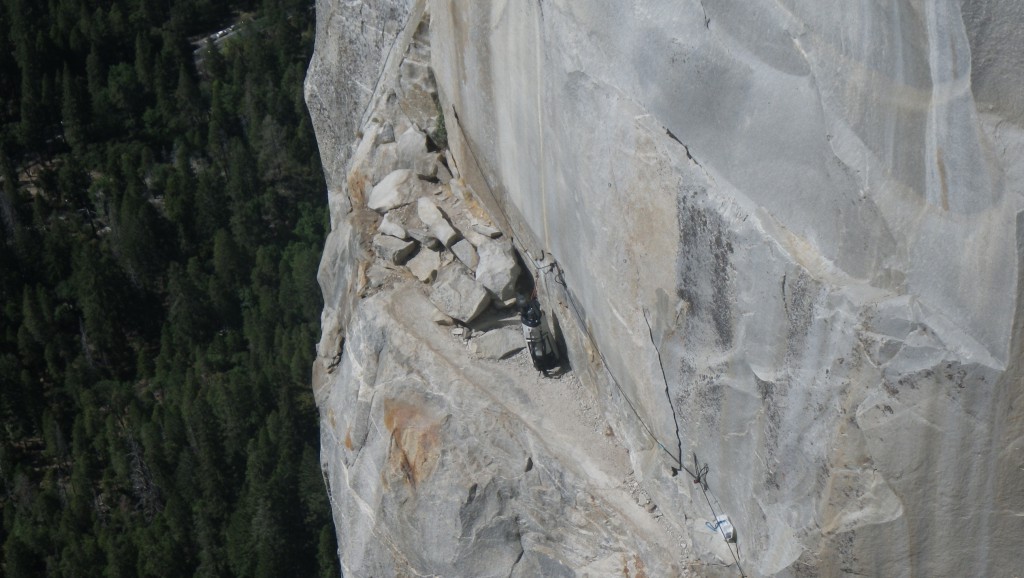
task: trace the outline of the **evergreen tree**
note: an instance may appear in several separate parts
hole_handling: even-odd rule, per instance
[[[0,178],[3,182],[0,188],[0,223],[3,227],[5,239],[9,245],[13,245],[19,225],[19,220],[16,208],[18,193],[18,179],[14,169],[14,165],[4,149],[0,146]]]
[[[153,51],[148,32],[143,31],[136,34],[135,45],[135,52],[134,65],[136,77],[143,86],[151,86],[154,80],[153,75]]]
[[[20,122],[18,128],[18,136],[23,147],[28,150],[40,150],[44,142],[43,125],[44,114],[40,83],[41,76],[35,43],[26,38],[22,40],[18,47],[19,63],[21,70],[20,113]]]
[[[61,122],[66,142],[73,148],[80,152],[85,143],[85,128],[87,123],[84,109],[76,80],[72,75],[66,62],[62,72],[62,93]]]

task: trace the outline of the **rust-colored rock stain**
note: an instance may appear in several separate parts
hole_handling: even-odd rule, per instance
[[[441,421],[422,407],[400,400],[390,400],[384,401],[384,425],[391,434],[391,446],[388,458],[388,474],[391,479],[403,479],[414,488],[434,472],[440,452],[440,431]]]
[[[349,195],[354,205],[359,206],[365,205],[366,199],[366,189],[369,188],[369,180],[363,171],[357,169],[351,171],[348,176],[347,180]]]
[[[626,558],[623,554],[623,562],[622,575],[626,578],[648,578],[644,562],[638,555],[634,554],[631,561],[626,559]],[[632,565],[633,572],[631,572],[631,567]]]

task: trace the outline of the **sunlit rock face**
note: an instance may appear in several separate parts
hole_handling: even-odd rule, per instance
[[[463,182],[519,251],[564,336],[572,366],[628,453],[634,475],[663,514],[658,526],[683,539],[697,560],[741,565],[747,575],[1011,575],[1024,572],[1018,546],[1024,535],[1024,406],[1020,289],[1024,171],[1024,6],[1012,0],[852,2],[846,1],[473,1],[436,0],[409,4],[429,14],[430,59],[453,162]],[[329,163],[351,139],[316,121],[326,169],[337,171],[331,223],[346,231],[352,194],[343,170]],[[338,250],[326,253],[321,275],[329,311],[348,310],[351,267]],[[707,501],[730,517],[737,536],[731,552],[701,522],[713,518]],[[328,348],[354,323],[326,314],[322,367],[341,350]],[[615,548],[640,551],[646,568],[678,568],[668,549],[640,548],[625,542]],[[694,458],[708,467],[708,501],[676,460],[693,469]],[[584,564],[559,549],[545,554],[570,576]],[[308,94],[343,81],[324,74],[306,85]],[[551,462],[577,473],[570,450]],[[325,0],[318,7],[318,19],[342,9]],[[420,545],[397,535],[390,552]],[[320,119],[352,112],[325,104]],[[472,460],[451,461],[456,471],[472,471]],[[645,526],[619,526],[644,540]],[[339,379],[320,372],[323,392]],[[509,434],[481,428],[475,439]],[[318,35],[318,55],[332,46]]]

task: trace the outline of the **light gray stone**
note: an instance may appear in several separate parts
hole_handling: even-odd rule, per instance
[[[399,160],[402,166],[408,168],[417,174],[433,178],[437,173],[437,154],[427,152],[427,137],[414,127],[411,127],[398,138],[397,149]]]
[[[501,328],[489,331],[473,339],[470,344],[470,351],[477,356],[488,359],[503,359],[525,348],[526,344],[522,331],[510,328]]]
[[[317,9],[318,13],[314,52],[308,68],[304,89],[305,99],[317,138],[328,191],[342,191],[346,185],[352,149],[352,136],[365,120],[362,116],[373,96],[365,89],[376,82],[396,40],[404,33],[411,37],[412,31],[404,32],[401,23],[407,19],[413,6],[406,0],[363,0],[341,3],[321,0]],[[334,17],[325,17],[328,12]]]
[[[465,230],[463,232],[463,237],[468,241],[476,248],[487,242],[491,238],[480,234],[473,229],[471,225]]]
[[[400,82],[403,106],[403,110],[417,126],[425,131],[432,130],[437,123],[438,113],[438,108],[436,100],[436,89],[433,76],[427,64],[407,58],[402,64]]]
[[[370,176],[373,172],[373,158],[377,151],[374,143],[376,134],[380,126],[371,125],[352,151],[351,162],[351,168],[347,176],[348,196],[345,200],[346,204],[353,200],[361,199],[365,200],[374,181]]]
[[[478,222],[474,222],[472,226],[473,230],[480,234],[489,238],[496,238],[502,235],[500,230],[488,224]]]
[[[501,240],[485,239],[477,248],[479,260],[476,270],[476,279],[501,301],[514,297],[515,293],[515,285],[520,272],[520,268],[515,258],[511,243]]]
[[[457,166],[453,157],[448,149],[445,149],[444,153],[445,159],[445,164],[452,177],[452,180],[456,180],[460,178]]]
[[[429,26],[425,21],[416,31],[405,57],[401,64],[398,79],[398,91],[402,110],[409,119],[425,133],[433,131],[438,124],[439,111],[436,82],[430,66],[431,56],[429,42]]]
[[[451,225],[444,214],[430,198],[422,197],[417,200],[417,215],[422,222],[429,228],[430,234],[436,238],[446,247],[451,246],[460,236]]]
[[[441,243],[433,234],[430,230],[430,227],[421,220],[418,213],[418,203],[401,206],[387,214],[397,223],[401,224],[409,236],[415,240],[423,246],[437,250],[443,247]]]
[[[430,294],[430,298],[440,311],[463,323],[467,323],[471,321],[484,311],[490,302],[490,295],[472,276],[470,272],[462,265],[457,263],[453,263],[443,268],[439,274]]]
[[[476,250],[472,244],[464,238],[451,245],[451,250],[458,259],[471,270],[475,270],[479,262],[479,258]]]
[[[411,237],[423,246],[434,250],[439,250],[444,248],[441,242],[430,232],[424,229],[416,228],[410,228],[406,230]]]
[[[442,326],[451,326],[454,324],[454,320],[449,316],[437,309],[435,309],[432,315],[431,320],[436,324]]]
[[[373,155],[365,169],[369,182],[378,183],[395,170],[402,168],[395,143],[391,142],[380,145],[374,149]]]
[[[444,185],[448,184],[452,178],[451,172],[441,159],[441,157],[437,157],[435,161],[435,174],[439,182]]]
[[[406,240],[410,237],[405,229],[393,216],[394,212],[388,212],[383,218],[378,228],[378,232],[387,235],[404,240]]]
[[[420,251],[408,261],[406,265],[416,278],[425,283],[430,283],[434,280],[441,265],[441,261],[439,253],[426,247],[421,247]]]
[[[378,146],[379,144],[395,143],[395,136],[394,127],[391,122],[384,122],[381,126],[377,139]]]
[[[473,193],[461,178],[455,177],[448,184],[452,197],[462,202],[466,202],[468,200],[473,198]]]
[[[378,289],[382,287],[387,280],[393,276],[392,271],[376,262],[369,265],[365,274],[365,285],[362,289]]]
[[[367,205],[370,209],[383,213],[412,202],[417,198],[420,192],[419,180],[413,172],[407,169],[399,169],[390,173],[380,182],[372,188]]]
[[[415,248],[416,244],[412,241],[407,241],[383,234],[377,234],[373,240],[373,248],[379,258],[390,263],[397,264],[402,264]]]

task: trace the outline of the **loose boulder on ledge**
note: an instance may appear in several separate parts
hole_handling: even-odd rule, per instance
[[[397,145],[398,157],[403,166],[408,167],[417,174],[433,178],[437,173],[437,153],[428,153],[426,136],[416,128],[411,127],[398,138]]]
[[[471,352],[480,357],[488,359],[503,359],[521,350],[526,346],[523,334],[519,330],[512,328],[500,328],[488,332],[472,340],[470,347]]]
[[[515,283],[520,271],[511,243],[504,240],[495,240],[485,239],[477,249],[479,260],[476,270],[476,280],[502,301],[514,297]]]
[[[470,322],[484,311],[490,302],[490,296],[487,290],[474,280],[469,270],[460,263],[454,262],[440,271],[430,296],[430,300],[445,314],[461,322],[466,323]]]
[[[424,246],[420,250],[413,258],[408,261],[407,266],[414,276],[423,282],[428,283],[432,282],[436,276],[441,264],[440,254],[436,251]]]
[[[464,264],[471,269],[475,271],[479,262],[479,258],[476,250],[472,244],[466,239],[462,239],[451,245],[451,250],[456,257]]]
[[[380,234],[374,237],[373,246],[374,250],[380,258],[393,264],[403,264],[415,247],[416,243],[412,241],[407,241],[388,235]]]
[[[367,205],[371,209],[380,213],[385,213],[396,208],[410,203],[420,195],[420,181],[410,169],[399,169],[390,173],[376,185],[372,189]]]
[[[444,246],[449,247],[459,238],[459,234],[455,230],[448,221],[444,214],[431,199],[424,197],[420,197],[417,203],[417,215],[424,224],[428,226],[431,234],[441,242]]]

